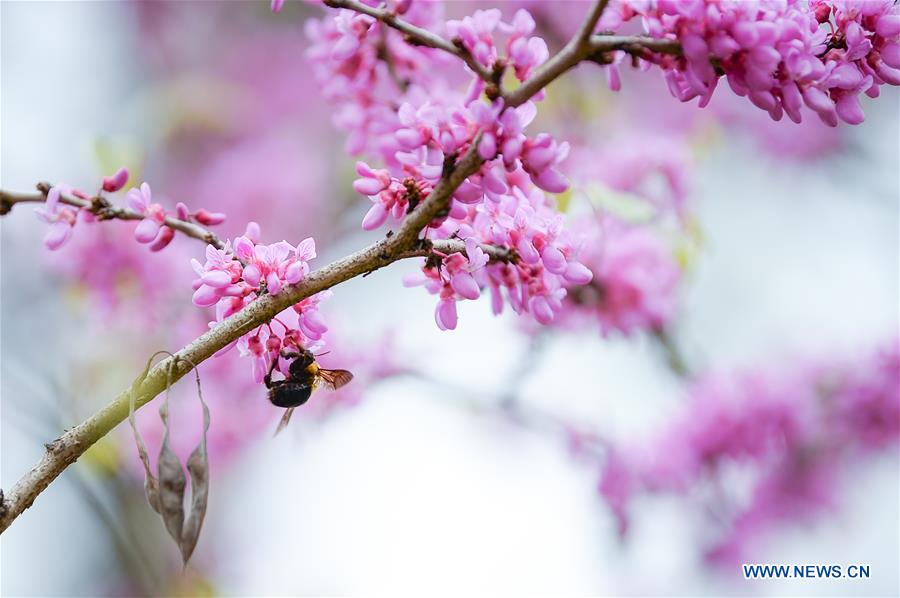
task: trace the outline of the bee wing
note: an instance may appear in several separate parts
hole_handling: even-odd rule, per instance
[[[339,369],[332,370],[328,369],[320,368],[318,374],[321,379],[330,389],[335,390],[344,386],[353,380],[353,374],[347,370]]]
[[[294,408],[287,408],[285,412],[280,421],[273,436],[277,436],[288,424],[290,420],[294,410]]]

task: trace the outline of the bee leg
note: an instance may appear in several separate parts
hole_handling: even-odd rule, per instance
[[[272,374],[278,362],[278,358],[273,359],[268,371],[268,372],[264,377],[264,382],[267,388],[272,388]]]

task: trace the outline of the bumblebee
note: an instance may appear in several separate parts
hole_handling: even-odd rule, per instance
[[[285,359],[292,359],[289,368],[289,374],[282,380],[272,380],[272,375],[279,361],[274,359],[264,379],[264,383],[268,389],[268,399],[273,405],[286,409],[275,433],[278,434],[289,422],[294,409],[306,403],[313,392],[322,384],[333,390],[340,388],[349,383],[353,378],[353,374],[347,370],[341,369],[328,369],[320,367],[315,360],[315,355],[306,349],[302,349],[298,352],[291,352],[283,351],[279,354]]]

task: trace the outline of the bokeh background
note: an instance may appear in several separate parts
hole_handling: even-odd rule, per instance
[[[555,328],[537,333],[508,314],[494,318],[487,300],[461,305],[459,329],[441,333],[433,323],[434,297],[400,284],[417,266],[403,263],[339,287],[327,305],[331,366],[354,368],[358,379],[342,394],[318,396],[283,435],[271,438],[278,415],[235,354],[200,367],[212,417],[212,488],[208,515],[196,554],[186,572],[141,493],[142,480],[129,430],[123,426],[66,472],[1,538],[0,591],[7,596],[456,594],[707,595],[897,595],[900,590],[900,459],[895,440],[836,465],[827,501],[812,499],[754,536],[742,562],[869,564],[871,579],[745,581],[738,563],[715,562],[708,551],[727,531],[715,509],[749,502],[746,485],[730,477],[684,492],[643,493],[631,506],[626,535],[598,488],[611,447],[641,441],[690,414],[689,381],[707,372],[764,371],[790,376],[811,364],[851,364],[898,341],[898,172],[898,93],[865,103],[866,123],[833,131],[816,124],[771,123],[762,112],[722,90],[710,109],[702,111],[669,98],[658,72],[628,74],[619,94],[610,93],[601,70],[585,66],[550,89],[540,125],[573,140],[571,211],[608,208],[628,160],[657,165],[634,195],[665,196],[677,184],[685,215],[677,224],[656,228],[683,269],[675,312],[663,342],[653,333],[603,335],[596,324]],[[306,59],[303,22],[321,11],[298,3],[273,16],[266,2],[4,2],[0,6],[2,81],[0,185],[24,192],[43,179],[88,187],[123,164],[162,197],[229,213],[221,235],[239,235],[248,219],[259,221],[268,240],[317,238],[321,265],[377,238],[357,226],[369,203],[352,193],[353,163]],[[2,219],[1,485],[8,488],[41,456],[43,445],[124,388],[155,349],[174,349],[204,330],[210,315],[190,305],[191,257],[202,255],[195,241],[182,238],[158,255],[133,242],[127,223],[77,229],[72,244],[51,255],[40,242],[45,230],[25,205]],[[531,3],[552,48],[580,17],[583,3]],[[176,442],[186,453],[197,440],[197,406],[186,383],[173,392]],[[151,441],[159,429],[152,404],[138,418]],[[448,14],[466,14],[474,4],[449,3]]]

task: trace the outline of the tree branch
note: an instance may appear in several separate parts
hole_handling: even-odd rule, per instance
[[[69,194],[61,193],[59,201],[64,204],[89,211],[101,220],[109,220],[113,219],[138,221],[145,219],[144,215],[132,209],[113,205],[105,197],[98,195],[86,200]],[[220,249],[224,249],[224,244],[214,232],[198,224],[167,216],[164,222],[167,227]],[[17,203],[42,203],[46,202],[47,195],[52,186],[48,183],[42,182],[36,185],[39,193],[17,193],[0,190],[0,216],[8,214]]]
[[[676,41],[637,36],[592,35],[607,5],[609,0],[597,0],[576,34],[561,50],[542,65],[516,90],[504,95],[505,105],[509,107],[516,107],[527,101],[557,78],[581,62],[603,53],[618,50],[624,50],[639,57],[649,51],[679,54],[681,50],[680,44]]]
[[[418,45],[440,50],[451,54],[464,61],[467,66],[481,78],[488,82],[492,80],[491,72],[476,60],[466,48],[445,39],[429,31],[411,24],[397,17],[395,13],[386,9],[373,7],[354,0],[323,0],[326,5],[333,8],[343,8],[367,15],[404,34],[407,44]]]
[[[502,94],[506,107],[516,107],[527,101],[561,75],[581,62],[607,52],[621,50],[638,57],[645,57],[650,52],[679,55],[682,47],[678,41],[641,36],[592,35],[610,0],[597,0],[576,34],[559,52],[538,68],[532,76],[513,92]],[[404,34],[408,43],[439,49],[460,58],[482,79],[489,83],[496,83],[493,73],[474,59],[468,50],[431,32],[401,20],[391,11],[366,5],[356,0],[323,0],[328,7],[346,9],[370,16]]]
[[[469,149],[457,163],[448,167],[448,172],[425,199],[405,220],[396,233],[313,272],[299,284],[286,286],[278,295],[263,295],[189,344],[151,368],[143,382],[135,390],[135,407],[140,408],[164,390],[167,383],[167,373],[171,366],[171,383],[175,382],[189,372],[192,364],[200,364],[236,339],[275,317],[280,312],[305,298],[363,274],[370,273],[401,259],[428,255],[436,248],[443,252],[464,251],[464,244],[457,240],[432,242],[419,240],[420,232],[445,211],[454,192],[464,180],[478,169],[483,162],[477,153],[477,135]],[[36,498],[58,476],[90,447],[127,417],[132,389],[127,389],[94,415],[46,445],[47,451],[38,464],[19,480],[6,496],[0,496],[0,534],[4,531]],[[27,201],[40,201],[37,195],[3,194],[4,205]],[[512,254],[507,250],[488,248],[495,259],[512,260]]]
[[[644,36],[595,35],[590,38],[589,43],[590,48],[593,53],[623,50],[640,58],[648,52],[676,55],[680,55],[682,51],[681,44],[677,40]]]
[[[444,252],[460,248],[458,240],[432,242],[419,239],[421,231],[446,213],[453,194],[463,181],[478,170],[484,161],[478,154],[479,132],[460,158],[448,157],[444,176],[414,211],[406,217],[397,232],[361,250],[314,271],[300,283],[286,286],[278,295],[263,295],[149,370],[141,383],[121,393],[105,407],[46,446],[47,451],[37,465],[21,478],[5,497],[0,491],[0,534],[31,505],[43,490],[90,447],[127,417],[133,393],[136,408],[140,408],[161,393],[169,383],[174,383],[189,372],[193,364],[199,364],[238,338],[270,320],[283,310],[310,296],[361,275],[371,273],[396,261],[410,257],[428,255],[435,249]],[[506,106],[519,106],[578,62],[599,51],[590,35],[602,13],[607,0],[598,0],[576,36],[556,55],[545,63],[530,79],[506,98]],[[466,52],[440,37],[404,22],[385,10],[370,7],[351,0],[325,0],[329,6],[349,8],[369,15],[406,34],[412,42],[443,50],[462,59],[480,75],[485,70]],[[45,201],[45,191],[40,195],[21,195],[6,193],[0,194],[0,214],[6,214],[15,203]],[[207,240],[208,230],[201,233],[193,224],[167,219],[166,224],[193,237]],[[142,215],[127,209],[102,206],[110,218],[130,220],[143,219]],[[78,207],[93,207],[88,201],[66,196],[60,201]],[[514,254],[494,248],[492,259],[514,260]]]
[[[505,95],[505,105],[509,107],[519,106],[563,74],[583,61],[593,59],[603,53],[618,50],[622,50],[638,57],[645,57],[650,51],[677,55],[681,53],[681,44],[675,40],[661,39],[639,36],[594,35],[578,42],[575,37],[559,52],[537,69],[532,76],[514,91]]]

